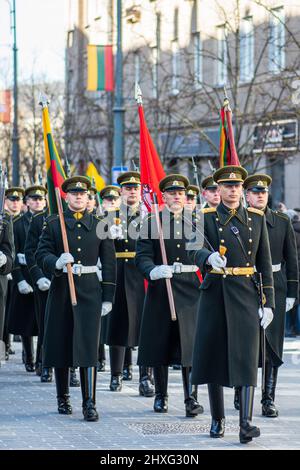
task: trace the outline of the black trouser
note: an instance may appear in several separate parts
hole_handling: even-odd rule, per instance
[[[44,336],[44,330],[45,314],[46,306],[48,295],[48,291],[41,291],[37,289],[34,293],[35,309],[38,328],[38,338],[36,356],[36,363],[42,363],[42,348]]]
[[[95,405],[96,401],[96,390],[97,372],[97,368],[95,367],[81,367],[79,368],[80,372],[80,376],[81,388],[82,393],[83,407],[90,399]]]
[[[33,364],[34,362],[34,356],[33,341],[33,337],[31,336],[22,336],[22,341],[24,353],[25,364]]]
[[[168,396],[168,366],[157,366],[153,368],[153,369],[155,388],[155,395],[161,396],[166,397],[164,396]]]
[[[124,361],[124,368],[132,365],[132,348],[126,347]]]
[[[70,369],[67,367],[63,368],[55,368],[55,376],[56,384],[57,398],[62,397],[69,396],[69,389],[70,373]]]
[[[110,359],[111,375],[113,376],[122,375],[123,373],[124,362],[125,354],[125,350],[126,348],[122,346],[111,346],[109,347]]]
[[[223,388],[221,385],[215,384],[208,384],[208,390],[209,396],[210,408],[212,419],[219,420],[219,419],[223,419],[225,417],[224,404],[224,397]]]
[[[98,355],[98,360],[100,363],[105,362],[106,358],[105,351],[105,345],[100,343],[99,342]]]

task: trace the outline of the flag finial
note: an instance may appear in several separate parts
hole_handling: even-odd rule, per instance
[[[41,92],[39,99],[39,104],[41,105],[42,109],[46,108],[50,102],[46,95],[42,93]]]
[[[142,99],[142,92],[140,87],[137,81],[135,84],[135,98],[137,102],[137,103],[142,105],[143,104]]]
[[[224,94],[223,107],[229,109],[227,110],[231,111],[230,106],[229,99],[227,93],[226,87],[225,84],[223,88],[224,90]]]

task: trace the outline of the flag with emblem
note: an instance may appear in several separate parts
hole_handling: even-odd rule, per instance
[[[47,99],[43,96],[40,103],[42,107],[42,116],[44,136],[45,155],[47,176],[47,184],[49,204],[50,213],[54,214],[58,213],[57,202],[56,204],[55,188],[59,187],[62,199],[63,209],[67,208],[65,201],[66,194],[62,191],[61,186],[66,177],[58,152],[54,142],[51,129]]]
[[[142,96],[140,88],[137,84],[136,87],[136,97],[138,104],[138,109],[140,125],[140,170],[141,176],[142,198],[149,212],[152,210],[154,192],[156,194],[159,206],[163,204],[162,197],[159,187],[160,180],[166,176],[161,162],[146,124],[142,102]]]
[[[87,91],[114,91],[114,70],[113,51],[111,45],[88,45],[87,48],[88,68],[87,75]]]
[[[220,113],[221,118],[220,125],[220,134],[219,157],[219,168],[226,166],[231,165],[236,165],[240,166],[240,164],[236,149],[234,138],[232,123],[232,113],[229,104],[228,98],[225,98]]]

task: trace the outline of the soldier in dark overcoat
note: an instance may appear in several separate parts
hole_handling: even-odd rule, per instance
[[[274,293],[271,258],[266,224],[263,212],[253,208],[245,209],[241,203],[243,189],[242,185],[247,173],[244,168],[237,166],[227,166],[216,171],[213,178],[219,185],[222,203],[216,208],[203,209],[205,216],[204,225],[206,244],[198,250],[191,250],[190,255],[193,262],[200,267],[205,277],[201,286],[199,313],[193,358],[192,379],[195,384],[208,384],[212,421],[210,433],[211,437],[224,437],[225,417],[223,394],[223,386],[231,387],[240,386],[240,442],[245,443],[260,435],[260,429],[251,425],[253,406],[254,388],[257,384],[257,375],[259,360],[260,328],[267,328],[273,317]],[[265,298],[265,307],[261,309],[256,283],[255,268],[262,275],[263,291]]]
[[[174,364],[180,364],[182,368],[182,374],[186,415],[190,417],[195,416],[204,411],[197,401],[196,392],[192,393],[190,378],[199,296],[200,283],[196,272],[198,268],[192,264],[187,255],[186,245],[188,241],[185,224],[184,207],[186,200],[186,189],[189,184],[188,179],[182,175],[173,174],[166,177],[161,181],[159,186],[166,206],[160,213],[160,217],[165,243],[168,264],[163,264],[155,217],[151,215],[145,220],[137,245],[136,265],[145,278],[149,282],[144,307],[139,346],[138,363],[142,365],[147,364],[154,367],[155,394],[154,407],[154,412],[168,412],[168,366]],[[172,322],[165,278],[172,278],[171,283],[177,319]],[[193,222],[189,211],[190,216],[189,223]]]
[[[58,405],[58,411],[62,414],[71,414],[72,410],[69,399],[69,367],[80,367],[80,378],[83,402],[82,401],[84,419],[88,421],[98,421],[98,413],[96,409],[96,377],[101,315],[107,315],[111,310],[115,288],[116,268],[115,253],[113,241],[100,235],[104,233],[102,229],[103,224],[99,218],[86,210],[88,191],[91,183],[88,178],[81,176],[75,176],[65,180],[62,186],[62,190],[67,193],[68,208],[64,213],[64,217],[69,247],[69,253],[64,252],[60,223],[58,215],[51,215],[46,221],[37,251],[37,262],[41,270],[52,275],[46,311],[43,351],[43,363],[45,367],[54,367],[55,371]],[[68,263],[73,263],[72,268],[77,299],[77,305],[72,307],[68,283],[67,268]],[[98,258],[102,266],[102,283],[98,277]]]
[[[270,326],[266,331],[267,345],[267,354],[265,370],[265,381],[262,399],[262,415],[268,417],[278,417],[278,411],[274,403],[278,369],[282,364],[286,312],[292,308],[298,295],[298,270],[297,249],[296,245],[295,234],[289,217],[281,212],[272,210],[267,205],[268,201],[269,187],[272,181],[270,175],[260,174],[249,175],[243,184],[246,191],[246,196],[249,206],[263,211],[265,214],[270,245],[271,253],[275,295],[275,307],[274,318]]]

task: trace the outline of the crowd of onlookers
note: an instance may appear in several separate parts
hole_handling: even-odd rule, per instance
[[[285,333],[286,337],[294,337],[300,335],[300,289],[299,287],[298,300],[292,310],[288,311],[286,314],[286,331]],[[296,241],[297,247],[297,253],[298,259],[299,273],[300,275],[300,208],[289,209],[282,203],[278,203],[277,209],[286,214],[290,219],[295,232]]]

